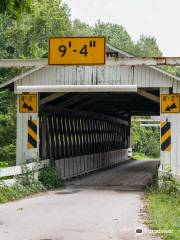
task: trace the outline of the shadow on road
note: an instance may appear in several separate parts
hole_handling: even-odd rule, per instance
[[[65,182],[65,187],[68,188],[78,188],[83,189],[87,188],[90,189],[90,188],[99,190],[112,189],[119,191],[143,191],[152,180],[154,176],[157,172],[159,163],[158,161],[149,161],[145,160],[147,161],[129,161],[128,163],[115,167],[109,168],[111,169],[106,169],[92,173],[88,175],[70,180]]]

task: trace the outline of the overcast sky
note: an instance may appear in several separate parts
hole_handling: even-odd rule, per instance
[[[71,10],[71,19],[79,18],[81,20],[91,25],[93,25],[99,19],[104,22],[108,22],[115,23],[123,25],[131,36],[133,40],[137,40],[141,34],[151,35],[155,37],[160,48],[164,55],[165,56],[180,56],[180,0],[62,0],[67,3]]]

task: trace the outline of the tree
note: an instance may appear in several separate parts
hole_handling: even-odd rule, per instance
[[[59,0],[34,0],[30,1],[26,0],[21,1],[3,0],[3,4],[0,8],[0,58],[37,58],[46,57],[48,52],[48,38],[52,36],[64,36],[72,34],[72,25],[69,16],[69,8]],[[16,138],[15,115],[15,95],[6,91],[0,93],[0,161],[7,160],[10,164],[14,163],[15,157],[15,142]],[[16,69],[0,69],[0,83],[20,73],[24,69]],[[23,5],[17,5],[21,3]]]
[[[29,12],[31,9],[32,4],[32,0],[1,0],[0,11],[0,13],[6,14],[10,16],[12,18],[17,19],[22,13],[23,12]]]
[[[139,122],[132,122],[131,130],[132,138],[132,143],[133,151],[139,153],[141,153],[147,156],[151,157],[155,157],[155,158],[159,157],[160,153],[160,145],[159,140],[160,132],[159,128],[147,127],[142,127]]]
[[[125,51],[132,53],[133,52],[134,44],[130,36],[122,25],[115,24],[109,23],[105,23],[98,21],[95,25],[94,30],[94,34],[97,35],[101,35],[106,37],[106,41],[113,46]]]
[[[47,56],[48,46],[48,38],[51,36],[63,36],[71,34],[72,30],[71,23],[69,19],[69,10],[65,4],[61,4],[60,0],[56,0],[50,1],[51,0],[36,1],[34,0],[33,10],[30,14],[22,13],[22,18],[15,20],[6,15],[0,18],[0,57],[9,58],[31,58],[42,57]]]
[[[141,34],[140,39],[135,46],[134,51],[135,55],[136,55],[144,57],[157,57],[162,55],[162,53],[159,48],[157,44],[157,42],[155,38],[150,36],[142,35]]]
[[[91,27],[87,24],[83,22],[82,23],[79,19],[75,19],[73,22],[73,34],[77,36],[89,36],[93,35],[93,27]]]

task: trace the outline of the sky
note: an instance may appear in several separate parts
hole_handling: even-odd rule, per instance
[[[180,56],[180,0],[63,0],[63,2],[67,3],[71,11],[71,19],[73,20],[77,18],[93,26],[98,19],[104,22],[109,22],[118,24],[123,25],[134,41],[137,41],[142,34],[149,35],[155,37],[157,40],[158,45],[164,56]]]

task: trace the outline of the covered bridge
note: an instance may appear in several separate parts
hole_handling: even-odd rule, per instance
[[[164,170],[166,166],[171,165],[173,172],[176,176],[180,176],[180,113],[160,113],[160,94],[180,93],[180,78],[172,75],[159,68],[150,66],[118,66],[114,57],[132,57],[127,53],[107,44],[106,51],[107,60],[105,65],[101,66],[47,66],[36,67],[0,85],[0,89],[8,88],[13,89],[16,94],[18,86],[25,86],[31,90],[28,92],[37,94],[37,113],[19,113],[19,104],[20,95],[17,98],[17,150],[16,159],[17,165],[24,163],[30,159],[51,159],[56,166],[61,177],[65,179],[101,168],[117,164],[128,159],[127,152],[131,142],[130,137],[131,117],[135,115],[144,116],[160,116],[162,122],[166,121],[171,123],[171,151],[161,151],[161,161],[160,170]],[[78,86],[78,92],[72,86]],[[66,85],[70,86],[69,90]],[[47,88],[43,88],[45,84]]]

